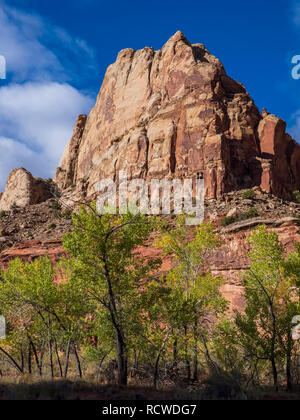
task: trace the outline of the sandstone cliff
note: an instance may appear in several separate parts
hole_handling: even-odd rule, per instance
[[[232,308],[241,308],[243,299],[240,273],[249,266],[247,239],[255,225],[265,223],[277,232],[287,251],[291,250],[295,241],[299,241],[298,226],[294,217],[299,211],[299,207],[290,201],[293,197],[293,191],[300,188],[300,147],[286,132],[285,122],[264,110],[261,115],[243,86],[229,77],[218,59],[208,52],[202,44],[190,44],[181,32],[177,32],[159,52],[149,48],[138,51],[128,49],[120,52],[116,62],[108,68],[96,105],[88,117],[82,114],[78,117],[71,140],[67,145],[54,179],[62,194],[61,204],[57,198],[50,198],[49,183],[32,177],[25,169],[14,170],[9,177],[5,191],[0,200],[0,210],[6,210],[0,218],[0,267],[5,268],[14,257],[30,260],[48,253],[54,261],[65,255],[61,242],[63,234],[71,229],[71,221],[61,210],[60,206],[65,204],[74,205],[79,201],[94,198],[97,184],[101,178],[116,178],[119,170],[127,170],[129,178],[196,177],[204,177],[207,202],[205,209],[206,219],[212,221],[223,237],[225,244],[212,258],[211,265],[214,274],[222,276],[227,280],[222,292],[230,300]],[[259,216],[249,221],[234,224],[224,229],[220,229],[220,219],[228,215],[245,214],[254,207]],[[244,200],[243,189],[253,188],[256,196],[251,200]],[[172,258],[164,258],[162,272],[167,271],[172,264]],[[157,251],[150,246],[141,252],[146,256],[157,255]]]
[[[76,124],[73,136],[65,151],[54,179],[62,191],[71,185],[76,186],[75,191],[69,191],[67,196],[76,199],[94,197],[98,180],[109,177],[115,179],[119,170],[127,170],[129,178],[142,177],[146,179],[168,177],[200,176],[205,178],[206,199],[218,198],[230,191],[256,186],[283,198],[292,199],[293,190],[300,189],[300,146],[285,132],[286,122],[264,111],[262,116],[243,86],[229,77],[218,59],[208,52],[202,44],[191,44],[181,32],[177,32],[158,52],[149,47],[139,51],[127,49],[120,52],[116,62],[108,68],[95,106],[88,117],[80,116]]]

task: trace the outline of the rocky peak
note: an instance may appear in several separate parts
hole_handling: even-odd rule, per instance
[[[129,179],[142,177],[146,179],[168,177],[203,176],[205,181],[206,199],[216,199],[231,191],[259,186],[264,190],[286,199],[292,199],[294,189],[300,189],[300,146],[285,133],[285,122],[264,111],[261,115],[245,88],[227,75],[221,62],[201,44],[191,44],[179,30],[158,52],[148,47],[141,50],[125,49],[120,52],[116,62],[108,67],[96,104],[87,119],[81,118],[77,121],[72,139],[67,147],[55,176],[55,181],[63,191],[73,183],[75,196],[90,199],[94,197],[99,180],[103,178],[116,178],[119,170],[127,170]]]
[[[13,169],[8,178],[5,190],[0,199],[0,211],[8,211],[15,207],[24,207],[45,201],[51,197],[50,186],[48,182],[39,178],[34,178],[30,172],[23,168]]]

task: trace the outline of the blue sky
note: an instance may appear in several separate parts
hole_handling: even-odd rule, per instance
[[[190,41],[204,43],[206,47],[222,61],[228,74],[244,84],[260,109],[264,107],[287,121],[290,133],[300,142],[300,80],[292,80],[292,56],[300,55],[300,0],[270,0],[246,2],[234,0],[195,1],[159,0],[143,1],[61,0],[0,0],[0,55],[5,56],[7,63],[7,80],[0,80],[0,190],[3,189],[9,171],[15,167],[24,166],[38,176],[48,177],[53,175],[64,147],[70,137],[76,117],[80,112],[88,113],[95,101],[107,66],[115,60],[119,50],[129,47],[137,49],[149,46],[159,49],[179,28]]]

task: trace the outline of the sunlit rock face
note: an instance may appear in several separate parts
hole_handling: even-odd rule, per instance
[[[300,187],[300,147],[285,132],[285,122],[265,112],[261,115],[245,88],[227,75],[221,62],[201,44],[191,44],[179,30],[158,52],[148,47],[141,50],[125,49],[120,52],[115,63],[108,67],[96,104],[88,117],[80,116],[76,124],[73,137],[66,149],[54,179],[62,190],[72,185],[76,186],[75,196],[93,197],[99,180],[103,178],[116,179],[119,170],[126,170],[130,179],[141,177],[147,179],[169,177],[204,177],[206,199],[217,198],[223,194],[236,189],[260,186],[266,191],[291,199],[293,191]]]
[[[51,197],[49,184],[44,180],[32,177],[32,174],[23,168],[15,169],[10,173],[7,181],[5,190],[0,199],[0,211],[8,211],[15,207],[24,207],[45,201]]]

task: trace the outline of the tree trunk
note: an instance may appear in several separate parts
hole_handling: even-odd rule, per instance
[[[175,339],[173,345],[173,370],[176,371],[177,371],[178,363],[178,344],[177,339]]]
[[[31,346],[33,350],[34,356],[39,373],[40,376],[42,376],[42,365],[43,353],[41,353],[40,362],[39,360],[36,348],[33,342],[31,340]]]
[[[21,367],[23,374],[24,372],[24,354],[22,349],[20,351],[21,363]]]
[[[48,312],[48,343],[49,359],[51,375],[52,380],[54,378],[54,374],[53,357],[52,341],[51,332],[51,322],[50,315]]]
[[[168,339],[171,332],[171,329],[166,335],[164,339],[161,347],[158,353],[156,360],[154,371],[153,385],[156,390],[157,388],[157,384],[159,377],[159,364],[161,356],[164,350]]]
[[[292,376],[291,369],[292,365],[291,361],[292,345],[292,338],[290,333],[288,336],[287,350],[286,361],[286,371],[287,385],[287,389],[289,392],[293,390]]]
[[[159,377],[159,365],[160,357],[160,353],[159,353],[157,358],[156,359],[156,360],[154,371],[153,382],[153,386],[156,390],[157,389],[157,385]]]
[[[197,381],[198,379],[198,358],[197,339],[197,328],[198,326],[197,319],[195,316],[194,325],[194,352],[193,371],[193,381]]]
[[[125,343],[122,335],[120,331],[118,329],[116,332],[116,339],[117,355],[118,371],[118,375],[117,382],[119,386],[127,386],[127,372],[128,368],[127,363],[127,355]]]
[[[31,343],[29,343],[28,350],[28,372],[30,376],[32,373],[32,358],[31,347]]]
[[[81,365],[78,353],[76,347],[75,343],[73,341],[73,347],[74,353],[76,360],[78,371],[79,377],[82,378],[82,372]]]
[[[272,367],[273,379],[275,391],[277,392],[279,391],[278,382],[278,376],[276,364],[275,359],[273,356],[271,360]]]
[[[7,353],[4,349],[0,347],[0,350],[10,361],[19,372],[19,373],[23,374],[24,373],[23,370],[22,366],[20,366],[14,358]]]
[[[64,378],[67,378],[68,373],[69,361],[70,352],[71,340],[69,340],[67,345],[66,352],[65,364],[64,373]]]
[[[57,342],[55,338],[54,340],[54,344],[55,352],[59,368],[60,376],[61,377],[63,377],[62,365],[61,362],[58,351]]]
[[[187,327],[184,328],[185,340],[185,360],[186,368],[187,380],[190,381],[191,377],[191,369],[190,362],[188,354],[188,346],[187,331]]]

